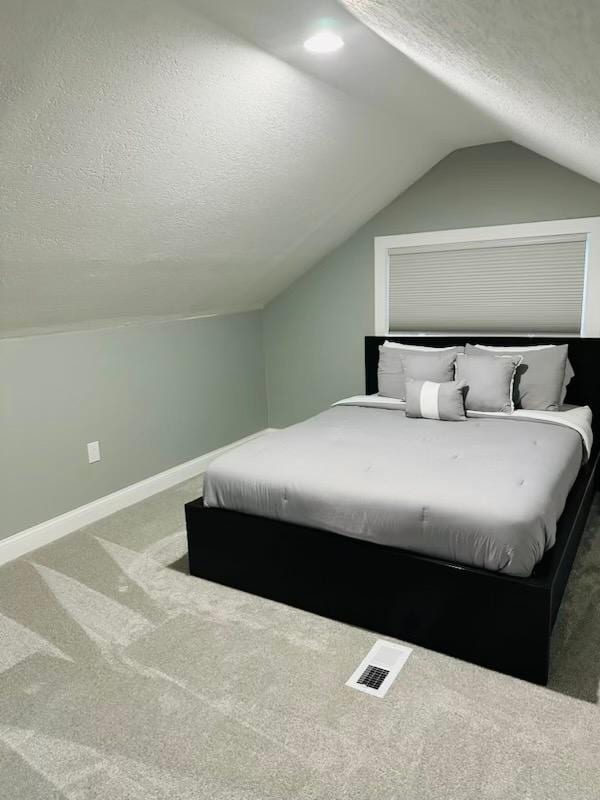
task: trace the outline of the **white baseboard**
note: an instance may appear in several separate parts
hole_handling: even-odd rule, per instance
[[[175,485],[203,473],[214,458],[235,447],[275,429],[268,428],[176,466],[58,516],[0,540],[0,565],[12,560],[77,530]]]

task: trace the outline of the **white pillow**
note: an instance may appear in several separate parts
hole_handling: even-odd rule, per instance
[[[503,352],[507,353],[514,352],[521,352],[529,350],[542,350],[557,347],[555,344],[550,344],[533,346],[517,347],[509,346],[511,347],[488,346],[479,344],[475,344],[475,348],[496,352]],[[575,374],[569,359],[567,358],[564,377],[559,401],[561,405],[565,402],[568,385]]]
[[[434,347],[421,346],[413,345],[409,345],[393,342],[386,340],[383,344],[384,347],[398,349],[418,351],[446,351],[455,349],[458,346],[452,346],[440,348]]]
[[[552,348],[558,346],[554,344],[531,346],[525,346],[521,347],[515,346],[506,347],[502,346],[489,346],[478,344],[474,344],[476,348],[498,352],[520,352],[530,350],[539,350]]]

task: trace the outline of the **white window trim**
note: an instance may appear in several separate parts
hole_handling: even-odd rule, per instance
[[[388,302],[389,251],[395,248],[451,244],[465,242],[544,236],[581,234],[586,236],[587,241],[581,328],[580,335],[584,337],[600,337],[600,216],[575,219],[568,219],[483,227],[468,228],[375,237],[374,243],[375,335],[389,335]],[[458,334],[462,332],[449,330],[448,334]],[[413,331],[406,335],[419,335]],[[464,333],[478,333],[473,330]],[[548,330],[547,335],[553,334]]]

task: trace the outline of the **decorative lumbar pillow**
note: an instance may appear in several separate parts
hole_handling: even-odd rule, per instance
[[[514,387],[515,407],[530,410],[558,410],[561,400],[566,393],[567,365],[568,345],[556,345],[540,346],[529,348],[490,348],[479,345],[467,345],[466,351],[467,355],[482,355],[488,357],[503,354],[522,357],[522,361],[517,369]]]
[[[440,383],[428,381],[422,381],[406,378],[406,417],[412,417],[451,421],[461,421],[466,420],[464,401],[464,382],[453,381]]]
[[[498,412],[510,413],[514,412],[513,393],[513,387],[516,369],[521,362],[521,355],[508,355],[504,356],[491,354],[487,357],[465,354],[456,356],[456,381],[462,381],[466,384],[465,397],[465,406],[467,411]]]
[[[379,346],[378,385],[380,395],[406,400],[405,376],[420,380],[428,380],[436,382],[442,382],[451,381],[454,376],[454,362],[457,354],[462,348],[422,350],[418,351]]]

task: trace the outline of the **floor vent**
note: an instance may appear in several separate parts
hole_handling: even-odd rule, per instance
[[[384,696],[412,652],[411,648],[383,640],[378,639],[346,684],[346,685],[366,693],[379,697]]]
[[[389,674],[389,670],[385,670],[370,664],[358,680],[357,683],[367,686],[374,689],[379,689],[385,679]]]

